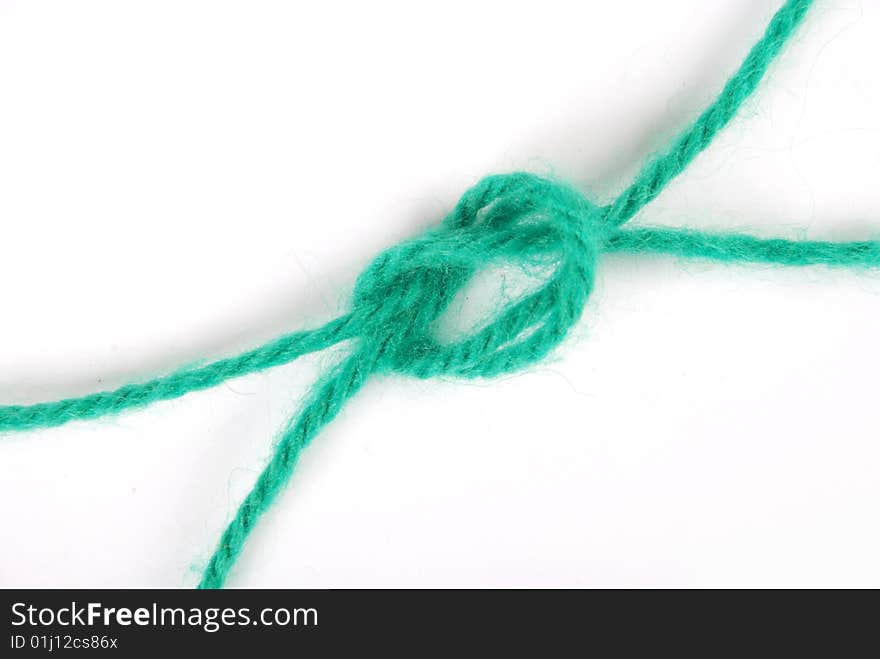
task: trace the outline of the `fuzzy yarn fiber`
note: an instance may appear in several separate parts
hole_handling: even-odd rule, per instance
[[[0,431],[17,431],[49,427],[121,412],[217,385],[226,380],[287,363],[302,355],[351,339],[351,351],[314,386],[300,412],[283,430],[268,463],[222,535],[198,585],[203,588],[221,587],[260,516],[287,482],[302,451],[371,376],[382,373],[397,373],[423,378],[440,375],[468,378],[487,378],[519,369],[538,361],[561,342],[582,314],[601,255],[607,252],[659,253],[729,262],[750,261],[785,265],[880,266],[880,242],[803,242],[669,228],[622,228],[706,147],[754,91],[769,66],[803,18],[813,0],[788,0],[775,14],[765,32],[716,99],[672,144],[666,153],[648,163],[632,184],[609,205],[599,206],[568,184],[527,173],[488,176],[467,191],[439,227],[381,252],[357,279],[349,311],[319,328],[290,334],[242,354],[149,381],[83,397],[24,406],[0,406]],[[454,296],[480,269],[499,262],[539,266],[550,273],[536,290],[515,300],[463,339],[445,343],[436,337],[436,321],[447,310]]]

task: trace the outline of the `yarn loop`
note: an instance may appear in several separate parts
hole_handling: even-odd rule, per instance
[[[488,377],[512,371],[540,359],[563,338],[568,330],[579,318],[593,285],[595,268],[605,232],[600,209],[569,185],[525,172],[487,177],[468,191],[440,226],[419,237],[393,246],[379,255],[358,278],[353,295],[353,316],[362,324],[361,335],[382,338],[377,369],[422,377],[445,375]],[[539,289],[509,305],[471,336],[449,344],[436,339],[435,326],[459,291],[468,284],[480,269],[499,261],[525,267],[542,266],[553,271]]]

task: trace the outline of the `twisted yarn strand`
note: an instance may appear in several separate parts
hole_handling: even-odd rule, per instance
[[[242,549],[247,538],[261,514],[272,501],[289,478],[302,451],[317,433],[338,414],[345,402],[359,390],[371,373],[370,352],[361,351],[348,358],[330,375],[306,404],[299,416],[282,434],[273,456],[240,506],[235,517],[224,532],[216,550],[204,571],[198,587],[204,589],[222,587],[226,577]]]
[[[709,145],[719,131],[723,129],[735,115],[742,104],[754,92],[770,65],[802,20],[813,0],[789,0],[772,18],[762,38],[754,45],[737,71],[729,80],[716,100],[674,141],[670,150],[663,156],[649,162],[629,187],[615,201],[607,210],[607,221],[617,227],[629,220],[644,206],[656,197],[669,182],[686,168],[695,157]]]
[[[173,399],[190,392],[211,388],[227,380],[290,362],[305,354],[325,349],[348,337],[345,332],[350,318],[343,316],[315,330],[291,333],[238,356],[217,361],[202,367],[186,369],[142,383],[129,384],[110,392],[102,392],[82,397],[24,406],[17,405],[0,407],[0,431],[25,430],[58,426],[73,420],[86,420],[145,406],[159,401]]]
[[[637,228],[613,234],[604,248],[608,252],[662,253],[687,258],[706,258],[721,262],[747,262],[794,266],[821,265],[847,267],[880,267],[880,242],[874,241],[835,242],[815,241],[791,241],[777,238],[763,239],[744,234],[730,233],[709,233],[683,229]]]
[[[301,356],[352,339],[352,352],[315,385],[297,416],[282,431],[270,459],[223,534],[199,582],[199,588],[222,588],[255,524],[288,481],[302,451],[374,374],[395,373],[424,378],[442,375],[464,378],[488,378],[536,363],[561,342],[580,317],[592,289],[599,257],[606,252],[661,253],[726,262],[759,262],[783,265],[818,265],[852,267],[880,267],[880,242],[832,242],[762,239],[744,234],[701,232],[683,228],[621,228],[693,161],[728,123],[755,89],[802,19],[813,0],[788,0],[775,14],[764,33],[716,99],[672,144],[667,153],[649,162],[626,190],[611,204],[601,208],[568,184],[522,172],[486,177],[466,192],[440,225],[380,253],[356,281],[349,312],[316,329],[290,334],[243,354],[110,391],[55,402],[0,407],[0,431],[37,429],[113,414],[215,386],[223,381],[290,362]],[[551,270],[539,288],[508,305],[466,338],[442,343],[434,329],[458,292],[485,266],[500,260]]]

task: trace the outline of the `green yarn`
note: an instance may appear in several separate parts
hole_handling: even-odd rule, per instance
[[[632,218],[639,210],[656,197],[671,180],[683,171],[697,155],[709,145],[714,137],[733,117],[744,100],[754,92],[770,64],[802,20],[814,0],[789,0],[772,18],[763,36],[750,51],[736,73],[731,77],[714,103],[707,108],[690,127],[681,133],[664,156],[648,163],[627,190],[620,194],[608,210],[607,217],[609,223],[617,227]]]
[[[301,452],[371,376],[388,372],[424,378],[442,375],[464,378],[487,378],[511,372],[537,362],[561,342],[580,317],[592,287],[600,256],[607,252],[658,253],[728,262],[750,261],[784,265],[818,265],[852,267],[880,267],[880,242],[827,242],[763,239],[736,233],[713,233],[671,228],[622,228],[706,147],[754,91],[771,63],[803,18],[813,0],[788,0],[772,19],[766,31],[712,105],[674,141],[667,153],[649,162],[635,180],[611,205],[598,206],[568,184],[524,172],[486,177],[467,192],[439,226],[382,252],[357,279],[349,312],[317,329],[292,333],[243,354],[148,381],[84,397],[25,406],[0,406],[0,432],[50,427],[112,414],[215,386],[226,380],[288,363],[305,354],[352,340],[351,352],[314,386],[301,411],[283,430],[271,458],[223,534],[203,574],[199,588],[221,588],[254,525],[290,477]],[[539,266],[551,272],[536,290],[514,301],[464,339],[446,343],[435,336],[437,323],[455,296],[482,268],[500,262]]]
[[[603,249],[608,252],[662,253],[691,258],[703,258],[724,262],[748,262],[795,266],[819,265],[849,267],[880,267],[880,242],[874,241],[835,242],[815,241],[793,241],[781,239],[761,239],[749,235],[734,233],[707,233],[687,229],[651,228],[639,228],[613,233]]]

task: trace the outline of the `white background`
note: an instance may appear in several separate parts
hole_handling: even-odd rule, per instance
[[[36,2],[0,0],[0,324],[0,402],[27,403],[85,394],[248,348],[281,333],[316,324],[344,309],[354,278],[378,251],[440,220],[462,191],[484,174],[521,168],[564,176],[606,202],[714,97],[782,2],[769,0],[360,2]],[[671,258],[615,256],[602,261],[597,288],[574,335],[541,366],[492,382],[417,381],[391,377],[372,381],[308,450],[284,495],[260,522],[230,580],[231,586],[880,586],[880,438],[877,393],[880,275],[683,262]],[[332,354],[323,354],[141,411],[52,430],[0,436],[0,586],[191,586],[267,456],[277,432]],[[831,239],[880,238],[880,6],[871,0],[819,0],[800,32],[745,110],[692,167],[637,218],[636,222],[750,230],[761,235]]]

